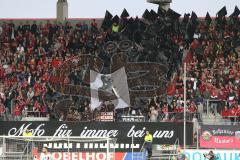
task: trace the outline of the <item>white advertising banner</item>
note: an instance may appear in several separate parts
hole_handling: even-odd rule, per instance
[[[212,150],[214,153],[218,158],[217,160],[240,160],[240,150]],[[209,150],[202,149],[198,150],[196,149],[192,149],[190,150],[186,150],[186,155],[188,158],[188,160],[207,160],[204,156],[203,154],[205,154],[209,152],[211,150],[207,149]]]

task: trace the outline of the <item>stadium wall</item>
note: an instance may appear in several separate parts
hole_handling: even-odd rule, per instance
[[[42,24],[46,24],[48,22],[54,23],[55,22],[60,22],[62,23],[69,22],[73,25],[77,24],[78,23],[83,23],[83,22],[89,25],[90,25],[93,19],[95,19],[96,23],[101,24],[103,19],[101,18],[72,18],[68,19],[65,21],[58,21],[55,19],[54,18],[50,19],[34,18],[18,19],[12,18],[14,19],[5,18],[7,19],[3,18],[0,18],[0,24],[5,23],[3,22],[8,22],[8,23],[12,21],[15,25],[19,25],[20,23],[24,23],[23,24],[27,22],[30,24],[32,24],[35,20],[37,24],[42,23]]]

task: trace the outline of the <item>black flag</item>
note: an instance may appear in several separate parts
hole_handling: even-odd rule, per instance
[[[108,10],[106,10],[104,19],[111,19],[113,16]]]
[[[178,13],[171,9],[167,9],[169,10],[167,11],[166,16],[172,19],[177,19],[182,15]]]
[[[122,18],[126,18],[130,16],[126,9],[124,7],[124,9],[120,17]]]
[[[101,26],[101,28],[106,29],[112,25],[111,20],[113,16],[108,10],[107,10],[105,14],[105,16]]]
[[[150,20],[150,12],[146,9],[142,16],[144,19],[149,20]]]
[[[221,10],[218,11],[217,16],[219,17],[223,17],[227,15],[227,10],[225,5]]]
[[[196,21],[198,18],[198,17],[196,13],[192,11],[191,18],[192,21]]]
[[[240,11],[238,7],[236,6],[235,5],[235,9],[234,12],[229,16],[232,17],[238,17],[240,15]]]
[[[208,12],[207,13],[205,19],[206,23],[209,25],[212,21],[212,20]]]
[[[112,19],[112,23],[119,23],[120,17],[119,19],[118,15],[115,15]]]

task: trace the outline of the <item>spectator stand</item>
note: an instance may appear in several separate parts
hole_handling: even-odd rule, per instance
[[[145,119],[152,121],[158,121],[158,115],[162,113],[176,114],[182,106],[183,96],[182,69],[180,68],[182,61],[182,50],[190,50],[185,59],[187,63],[187,98],[189,102],[187,106],[190,110],[195,108],[197,117],[201,111],[205,111],[209,114],[219,112],[222,107],[213,107],[215,102],[209,101],[210,97],[223,101],[227,101],[227,107],[232,112],[230,116],[235,116],[237,112],[236,106],[239,100],[239,49],[239,18],[232,16],[228,19],[221,15],[216,18],[215,22],[209,23],[209,18],[204,21],[197,18],[196,14],[192,12],[191,19],[186,15],[180,22],[178,13],[166,14],[171,21],[149,16],[146,11],[143,16],[144,20],[134,19],[120,19],[115,16],[114,21],[120,30],[111,30],[112,26],[106,26],[107,23],[103,23],[102,27],[96,27],[96,23],[90,21],[82,22],[71,20],[61,24],[52,20],[42,22],[31,21],[21,22],[17,20],[4,22],[1,28],[1,65],[0,70],[1,86],[1,117],[6,120],[18,120],[23,116],[28,116],[28,113],[37,112],[36,116],[48,116],[56,119],[65,120],[69,117],[75,119],[69,115],[58,113],[58,117],[53,113],[58,99],[71,99],[66,113],[75,114],[74,108],[79,108],[86,116],[80,116],[76,111],[76,117],[91,117],[90,107],[89,96],[85,92],[88,85],[88,77],[81,74],[90,68],[86,68],[78,70],[65,70],[65,62],[75,57],[86,60],[86,57],[96,57],[102,59],[104,64],[98,63],[94,66],[86,61],[85,64],[106,73],[123,65],[128,66],[128,74],[138,78],[129,80],[130,90],[138,90],[135,95],[133,91],[131,99],[149,97],[151,102],[141,108]],[[176,72],[176,83],[172,84],[169,95],[159,100],[151,100],[153,97],[158,98],[165,93],[167,84]],[[130,26],[125,26],[124,20],[129,20],[130,24],[134,22],[138,24],[138,32],[133,33]],[[148,67],[152,73],[149,79],[137,77]],[[62,91],[77,92],[72,95],[66,94]],[[52,84],[54,78],[62,84]],[[54,75],[65,75],[59,79]],[[176,28],[161,24],[167,24],[171,26],[179,26]],[[88,96],[78,97],[80,93]],[[67,75],[66,72],[71,72],[72,76]],[[82,57],[82,53],[89,54]],[[159,87],[155,91],[151,88]],[[134,73],[137,69],[141,72]],[[69,87],[63,87],[63,84]],[[192,103],[194,107],[190,108]]]

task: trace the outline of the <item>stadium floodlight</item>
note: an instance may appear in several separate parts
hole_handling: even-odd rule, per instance
[[[170,3],[172,3],[172,0],[147,0],[147,2],[157,4],[160,6],[161,6],[162,9],[167,10],[170,8]]]
[[[165,3],[172,3],[172,0],[147,0],[147,2],[152,3],[158,4]]]

